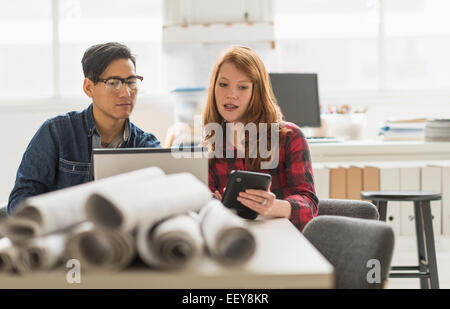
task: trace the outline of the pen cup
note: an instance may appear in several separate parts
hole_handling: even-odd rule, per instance
[[[367,122],[367,115],[364,113],[351,113],[347,114],[321,114],[321,130],[322,136],[326,136],[342,138],[346,140],[359,140],[364,139],[366,130]]]

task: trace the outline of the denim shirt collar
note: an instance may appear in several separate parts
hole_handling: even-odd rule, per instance
[[[83,112],[83,116],[85,124],[86,130],[87,128],[87,132],[89,139],[95,133],[99,134],[100,135],[96,127],[93,115],[93,103],[91,103],[88,108],[86,108]],[[124,136],[127,139],[124,139],[124,144],[128,143],[129,140],[131,135],[131,122],[127,118],[126,125],[128,126],[128,130],[123,131],[127,133],[129,133]]]
[[[96,129],[97,131],[95,124],[93,116],[93,104],[91,103],[88,108],[83,111],[83,118],[85,123],[85,127],[87,130],[88,137],[91,137]]]

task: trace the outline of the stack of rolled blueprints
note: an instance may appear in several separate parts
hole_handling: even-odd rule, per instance
[[[39,270],[47,270],[63,265],[70,259],[78,259],[83,270],[120,270],[126,268],[137,258],[153,269],[179,269],[188,267],[199,262],[206,252],[221,263],[229,265],[239,265],[250,259],[255,249],[255,240],[244,221],[226,208],[218,201],[213,199],[208,187],[191,174],[185,173],[166,175],[160,168],[152,167],[29,198],[23,201],[14,214],[0,223],[0,254],[0,271],[13,271],[22,274]]]
[[[192,175],[187,173],[180,173],[162,177],[158,177],[147,183],[136,183],[127,190],[116,190],[106,187],[102,187],[92,193],[86,202],[85,206],[87,218],[100,229],[120,233],[133,233],[137,230],[137,247],[139,251],[139,255],[148,265],[161,268],[178,267],[177,263],[169,258],[177,255],[182,245],[171,245],[170,242],[174,241],[174,234],[178,234],[180,239],[174,242],[178,242],[184,237],[185,241],[189,236],[192,243],[191,251],[187,250],[183,254],[190,254],[183,259],[193,259],[201,253],[195,251],[202,246],[197,244],[199,240],[195,228],[198,224],[188,218],[169,218],[169,217],[186,213],[190,211],[199,211],[211,198],[211,194],[207,186]],[[180,259],[180,266],[189,263]],[[158,222],[165,219],[169,222],[164,223]],[[181,230],[185,231],[186,236],[182,236]],[[177,221],[169,226],[171,220]]]

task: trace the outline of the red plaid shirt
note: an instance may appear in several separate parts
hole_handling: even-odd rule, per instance
[[[319,202],[315,192],[312,166],[309,147],[305,138],[299,127],[292,123],[285,122],[284,127],[290,131],[280,136],[279,145],[279,162],[276,168],[268,170],[259,169],[255,172],[267,173],[272,175],[272,179],[271,191],[276,195],[276,198],[288,201],[291,205],[292,209],[290,221],[301,231],[308,222],[317,215]],[[214,164],[209,166],[209,187],[212,192],[218,190],[222,196],[228,181],[228,174],[233,170],[248,170],[243,158],[215,160]]]

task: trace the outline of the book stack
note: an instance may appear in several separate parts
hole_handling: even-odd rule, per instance
[[[379,135],[382,135],[384,140],[389,140],[393,141],[398,140],[422,140],[424,139],[426,119],[424,117],[419,119],[390,120],[386,121],[384,126],[380,130]]]
[[[428,141],[432,141],[445,142],[450,141],[450,119],[429,119],[426,121],[425,132],[425,140]]]

